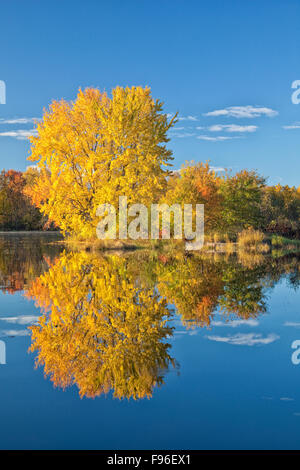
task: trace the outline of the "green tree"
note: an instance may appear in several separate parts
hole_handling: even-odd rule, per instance
[[[222,209],[222,222],[225,229],[228,230],[238,231],[251,226],[257,228],[261,227],[262,221],[262,216],[260,206],[262,198],[262,191],[265,185],[265,179],[254,171],[244,170],[233,176],[229,176],[228,174],[224,177],[220,186],[220,192],[223,198]]]
[[[262,200],[261,208],[264,224],[264,229],[269,232],[273,232],[291,236],[300,236],[300,192],[295,187],[283,186],[279,184],[273,187],[269,186],[264,189]]]

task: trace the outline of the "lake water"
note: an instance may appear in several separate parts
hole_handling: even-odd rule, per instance
[[[0,367],[0,443],[1,449],[300,449],[300,366],[292,362],[292,343],[300,338],[300,258],[296,256],[264,255],[223,256],[219,255],[193,255],[186,257],[179,253],[147,252],[97,254],[66,251],[63,245],[53,243],[57,238],[56,234],[28,235],[0,235],[0,335],[6,349]]]

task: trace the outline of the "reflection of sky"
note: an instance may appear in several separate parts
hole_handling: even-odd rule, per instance
[[[288,288],[283,280],[270,293],[268,313],[249,321],[234,320],[228,323],[216,314],[211,328],[198,328],[186,330],[177,318],[174,323],[176,331],[172,339],[172,354],[180,364],[179,375],[175,369],[167,375],[165,385],[154,391],[153,399],[136,402],[113,400],[110,396],[91,399],[80,399],[75,387],[63,391],[54,388],[49,379],[44,380],[42,369],[34,370],[34,355],[26,353],[31,339],[27,336],[5,338],[7,354],[7,365],[0,366],[0,414],[5,425],[0,429],[1,448],[183,448],[299,448],[300,406],[299,377],[300,368],[291,363],[291,343],[300,337],[299,329],[295,325],[300,322],[299,303],[300,293]],[[25,300],[19,292],[14,295],[0,294],[0,330],[24,331],[30,321],[35,321],[38,312],[32,301]],[[237,336],[250,339],[249,346],[245,340],[241,345],[229,339]],[[224,341],[211,340],[215,338],[230,338]],[[253,343],[250,338],[263,339]],[[274,341],[263,341],[272,337]]]

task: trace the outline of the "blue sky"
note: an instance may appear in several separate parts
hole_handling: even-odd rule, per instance
[[[299,185],[300,155],[299,143],[300,131],[300,106],[291,103],[292,82],[300,78],[300,0],[229,0],[223,1],[165,0],[47,1],[14,0],[10,2],[1,2],[0,57],[0,79],[6,82],[6,105],[0,104],[0,168],[24,170],[28,164],[29,145],[25,138],[33,126],[30,118],[41,117],[43,109],[54,99],[74,99],[79,87],[94,86],[109,92],[115,86],[150,85],[154,97],[163,100],[165,112],[172,113],[178,110],[182,119],[171,134],[170,146],[174,152],[174,166],[178,169],[185,160],[203,161],[209,159],[212,166],[230,168],[234,171],[244,168],[256,169],[269,178],[269,183]]]

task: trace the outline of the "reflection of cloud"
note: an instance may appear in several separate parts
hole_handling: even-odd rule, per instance
[[[1,118],[0,120],[0,124],[27,124],[35,122],[40,120],[39,118],[31,117],[33,118],[26,117],[25,118],[21,118],[7,119]]]
[[[18,140],[27,140],[29,137],[38,135],[36,129],[31,129],[29,130],[18,130],[12,131],[0,132],[0,137],[10,137],[15,138]]]
[[[285,321],[284,326],[293,327],[299,328],[300,326],[300,322],[286,322]]]
[[[278,112],[270,108],[265,107],[246,105],[248,106],[233,106],[222,109],[212,111],[204,114],[206,116],[225,116],[239,118],[251,118],[258,117],[264,115],[270,117],[277,116]]]
[[[248,320],[234,320],[226,322],[220,321],[212,321],[211,324],[213,326],[217,326],[217,327],[221,326],[225,326],[234,328],[242,325],[251,326],[258,326],[259,324],[258,320],[250,319]]]
[[[296,412],[292,414],[295,416],[300,416],[300,412]]]
[[[20,324],[21,325],[32,324],[37,321],[39,317],[38,316],[22,315],[24,316],[10,317],[0,317],[0,321],[4,321],[8,323]]]
[[[294,401],[294,399],[289,397],[281,397],[280,400],[282,401],[291,402],[289,401]]]
[[[252,333],[247,334],[237,333],[236,335],[228,336],[206,336],[206,338],[213,341],[222,342],[234,345],[244,345],[249,346],[260,345],[264,345],[269,344],[279,339],[278,335],[272,333],[265,337],[260,334],[256,334]]]
[[[29,334],[29,330],[1,330],[0,332],[0,336],[3,337],[9,337],[24,336],[28,336]]]

